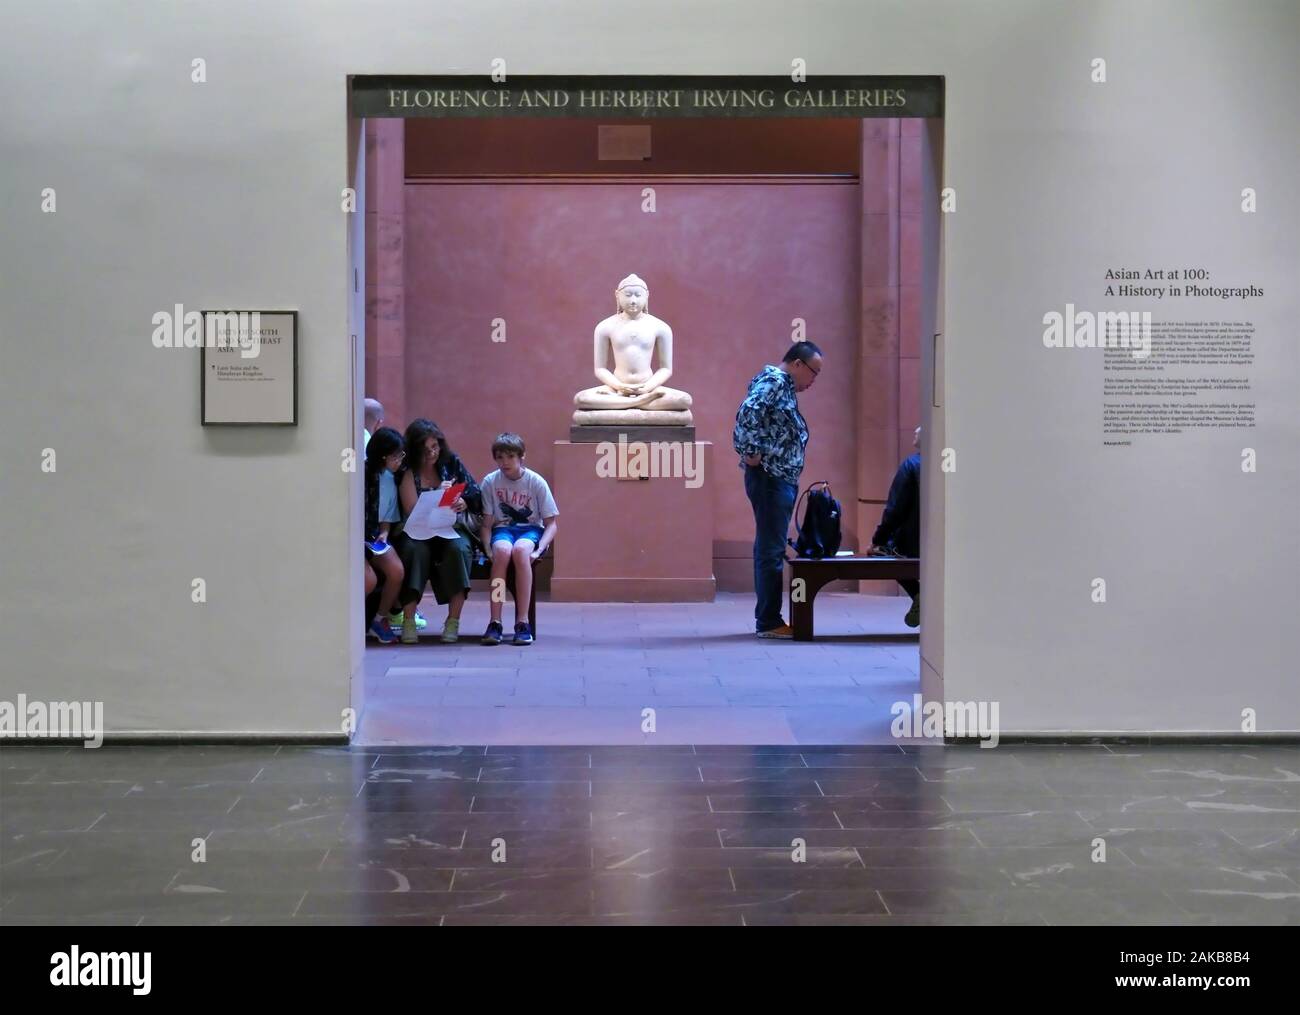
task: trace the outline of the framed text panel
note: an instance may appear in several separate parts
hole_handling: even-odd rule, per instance
[[[204,311],[201,350],[201,425],[297,425],[297,311]]]

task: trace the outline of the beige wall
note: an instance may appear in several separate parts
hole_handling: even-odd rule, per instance
[[[1002,729],[1235,730],[1248,706],[1264,729],[1300,729],[1294,614],[1300,559],[1295,268],[1300,67],[1293,57],[1300,12],[1293,2],[1000,2],[653,4],[639,8],[634,41],[619,39],[587,3],[389,3],[378,17],[368,5],[237,1],[215,6],[133,2],[29,6],[6,22],[0,62],[3,230],[0,246],[0,466],[4,477],[0,696],[102,697],[111,730],[317,731],[337,728],[356,654],[349,477],[339,469],[340,450],[353,442],[346,219],[338,205],[348,176],[345,77],[352,72],[486,73],[497,56],[515,73],[777,74],[801,57],[813,73],[945,74],[944,182],[960,195],[945,228],[945,441],[958,451],[959,471],[945,480],[943,675],[947,695],[1000,700]],[[1219,432],[1115,454],[1098,437],[1099,359],[1041,346],[1043,313],[1096,300],[1106,266],[1205,265],[1222,280],[1260,284],[1269,295],[1247,308],[1258,332],[1258,474],[1240,473],[1241,434]],[[175,304],[297,308],[301,323],[301,425],[293,430],[200,430],[195,356],[150,346],[150,315]],[[1258,215],[1242,215],[1238,195],[1248,185],[1261,195]],[[1108,605],[1089,602],[1091,579],[1108,578]],[[208,579],[208,603],[190,603],[192,577]],[[58,448],[58,473],[40,472],[42,448]],[[191,84],[190,60],[207,59],[208,82]],[[44,187],[57,188],[58,213],[40,213]],[[1088,80],[1095,57],[1107,59],[1108,84]],[[1223,312],[1208,300],[1179,311],[1200,316]]]

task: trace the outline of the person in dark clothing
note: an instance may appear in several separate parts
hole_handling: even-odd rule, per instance
[[[417,610],[427,584],[432,586],[437,602],[449,606],[441,638],[444,643],[455,643],[458,638],[460,616],[469,591],[474,549],[463,531],[469,531],[467,522],[458,520],[455,538],[437,535],[427,538],[415,538],[404,529],[395,544],[405,569],[402,590],[397,600],[403,608],[401,641],[406,644],[418,643]],[[464,483],[464,489],[450,507],[464,519],[482,514],[483,504],[480,488],[459,457],[449,449],[445,435],[431,420],[421,418],[412,422],[405,432],[406,464],[397,483],[404,525],[422,493]]]
[[[920,557],[920,427],[914,433],[913,447],[917,450],[902,462],[896,471],[881,520],[873,536],[869,554],[885,554],[906,557]],[[918,627],[920,622],[919,582],[911,579],[903,579],[898,582],[913,600],[904,620],[908,627]]]
[[[376,606],[379,616],[375,619],[367,618],[367,625],[381,643],[391,643],[399,638],[392,628],[388,613],[396,601],[404,574],[403,565],[398,555],[388,544],[390,525],[401,520],[394,472],[401,468],[405,455],[402,437],[394,428],[382,427],[377,429],[366,445],[366,459],[364,469],[364,528],[366,583],[366,593],[368,598],[382,577],[382,588]]]

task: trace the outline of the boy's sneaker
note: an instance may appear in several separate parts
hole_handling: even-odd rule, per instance
[[[378,618],[372,622],[370,630],[381,643],[386,644],[390,644],[397,641],[398,637],[391,627],[387,618]]]
[[[459,625],[459,619],[448,617],[445,621],[443,630],[441,636],[441,642],[449,644],[456,643],[458,639]]]
[[[402,626],[404,622],[404,611],[399,609],[392,612],[389,616],[389,620],[390,626],[396,629]],[[421,613],[417,610],[415,614],[415,622],[417,630],[421,631],[425,630],[427,626],[427,622]]]
[[[515,625],[515,631],[513,640],[513,644],[518,646],[523,645],[531,645],[534,639],[530,628],[527,623],[522,622]]]
[[[401,627],[401,640],[403,644],[419,644],[419,632],[417,620],[414,618],[404,618]]]
[[[498,621],[491,621],[488,626],[486,631],[482,637],[481,642],[484,645],[499,645],[503,637],[503,625]]]
[[[905,616],[904,621],[905,625],[911,628],[915,628],[919,627],[920,619],[920,605],[919,596],[912,598],[912,605]]]
[[[788,624],[782,623],[776,627],[767,630],[756,632],[758,638],[789,640],[793,638],[793,630]]]

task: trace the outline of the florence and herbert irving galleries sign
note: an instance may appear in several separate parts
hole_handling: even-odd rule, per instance
[[[629,77],[511,76],[499,83],[486,74],[470,76],[354,76],[351,81],[352,115],[368,117],[590,117],[594,118],[809,117],[941,117],[944,79],[931,76],[810,76],[803,82],[786,77]]]

